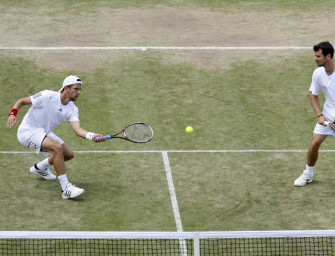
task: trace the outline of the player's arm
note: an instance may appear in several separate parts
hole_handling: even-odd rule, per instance
[[[316,114],[318,120],[317,120],[319,124],[326,126],[325,121],[326,123],[326,120],[322,113],[322,112],[319,101],[318,95],[315,95],[310,92],[310,101],[313,108]]]
[[[26,98],[22,98],[17,101],[16,102],[13,106],[12,110],[10,111],[8,119],[6,125],[7,128],[12,128],[15,123],[17,122],[17,118],[16,116],[20,108],[25,105],[30,105],[32,104],[31,97],[24,97]]]
[[[71,121],[70,124],[71,127],[74,131],[77,136],[88,139],[88,140],[95,141],[95,138],[97,138],[97,141],[95,142],[101,142],[106,140],[103,137],[103,135],[90,132],[87,131],[80,126],[80,121]]]

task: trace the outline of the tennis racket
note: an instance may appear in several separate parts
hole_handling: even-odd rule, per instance
[[[110,139],[115,139],[113,138],[121,139],[135,143],[146,143],[152,140],[154,136],[154,133],[152,128],[147,124],[141,122],[137,122],[128,125],[121,131],[118,133],[113,135],[109,135],[103,136],[105,140]]]

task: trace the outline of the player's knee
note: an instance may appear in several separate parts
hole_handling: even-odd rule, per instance
[[[62,148],[61,146],[58,142],[54,142],[50,148],[53,155],[58,155],[64,153],[62,152]]]
[[[73,151],[68,151],[70,152],[67,152],[64,156],[65,161],[67,161],[73,159],[74,157],[75,156]]]

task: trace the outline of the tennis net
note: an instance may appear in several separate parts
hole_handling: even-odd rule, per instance
[[[283,256],[287,255],[291,256],[300,255],[335,255],[335,230],[317,230],[305,231],[244,231],[222,232],[91,232],[70,232],[43,231],[39,232],[33,231],[0,231],[0,255],[104,255],[128,256],[143,255],[179,255],[184,256],[193,255],[197,256],[204,255],[234,255],[247,256],[274,255]]]

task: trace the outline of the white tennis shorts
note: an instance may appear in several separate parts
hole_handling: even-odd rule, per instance
[[[20,143],[24,146],[35,150],[38,155],[40,153],[47,157],[50,153],[41,151],[42,142],[46,136],[60,143],[60,144],[64,144],[64,141],[57,136],[53,133],[51,132],[47,134],[45,133],[43,128],[25,128],[19,127],[17,134],[17,137]]]
[[[328,126],[324,126],[317,123],[314,130],[314,133],[317,134],[327,135],[330,138],[334,138],[335,136],[335,131],[334,131]]]

